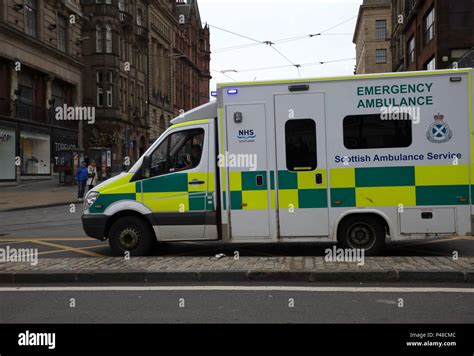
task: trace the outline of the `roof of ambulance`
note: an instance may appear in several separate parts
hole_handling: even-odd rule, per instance
[[[218,88],[230,87],[251,86],[275,84],[301,84],[315,82],[341,81],[367,79],[375,79],[398,78],[422,76],[444,75],[461,74],[469,74],[473,72],[473,68],[466,68],[462,69],[452,69],[429,71],[400,72],[368,74],[347,76],[311,78],[303,79],[297,79],[247,82],[234,82],[217,84]],[[182,114],[170,121],[173,125],[177,124],[205,119],[212,119],[216,117],[217,113],[218,104],[217,100],[213,100]]]
[[[449,69],[429,71],[394,72],[386,73],[363,74],[347,76],[321,77],[315,78],[282,79],[278,80],[260,81],[236,82],[218,83],[216,87],[228,87],[251,86],[257,85],[280,84],[297,84],[314,82],[337,81],[368,79],[379,79],[403,77],[438,75],[460,73],[469,73],[474,70],[471,68],[465,68],[461,69]]]

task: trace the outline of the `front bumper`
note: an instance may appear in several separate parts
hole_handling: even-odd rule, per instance
[[[108,238],[105,236],[106,230],[106,226],[109,216],[102,214],[87,214],[82,216],[82,222],[83,228],[86,234],[90,237],[98,239],[104,241]]]

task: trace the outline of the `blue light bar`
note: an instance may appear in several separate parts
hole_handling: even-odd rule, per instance
[[[238,93],[238,89],[228,89],[227,92],[229,95],[234,95]]]
[[[213,97],[217,97],[217,91],[211,91],[211,96]]]

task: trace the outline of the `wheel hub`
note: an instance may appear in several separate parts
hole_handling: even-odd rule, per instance
[[[140,239],[140,235],[139,231],[135,228],[131,227],[126,227],[120,232],[118,240],[119,242],[125,250],[132,250],[138,246]]]
[[[352,248],[367,249],[371,247],[375,242],[375,232],[371,227],[364,224],[357,224],[352,227],[349,231],[348,242]]]

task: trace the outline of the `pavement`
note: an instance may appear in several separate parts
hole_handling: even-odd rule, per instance
[[[22,181],[19,185],[0,187],[0,212],[11,211],[42,207],[61,205],[72,203],[77,201],[77,186],[65,185],[59,185],[57,177],[53,179],[29,181]]]
[[[172,257],[134,257],[130,258],[98,257],[70,258],[33,258],[28,262],[17,262],[13,260],[0,263],[0,284],[17,283],[97,283],[104,282],[149,283],[167,281],[233,281],[237,282],[252,281],[282,281],[305,282],[354,281],[408,282],[417,281],[474,284],[474,257],[465,257],[455,260],[448,257],[366,257],[362,266],[355,262],[327,262],[324,257],[295,256],[267,257],[219,257],[174,256]]]

